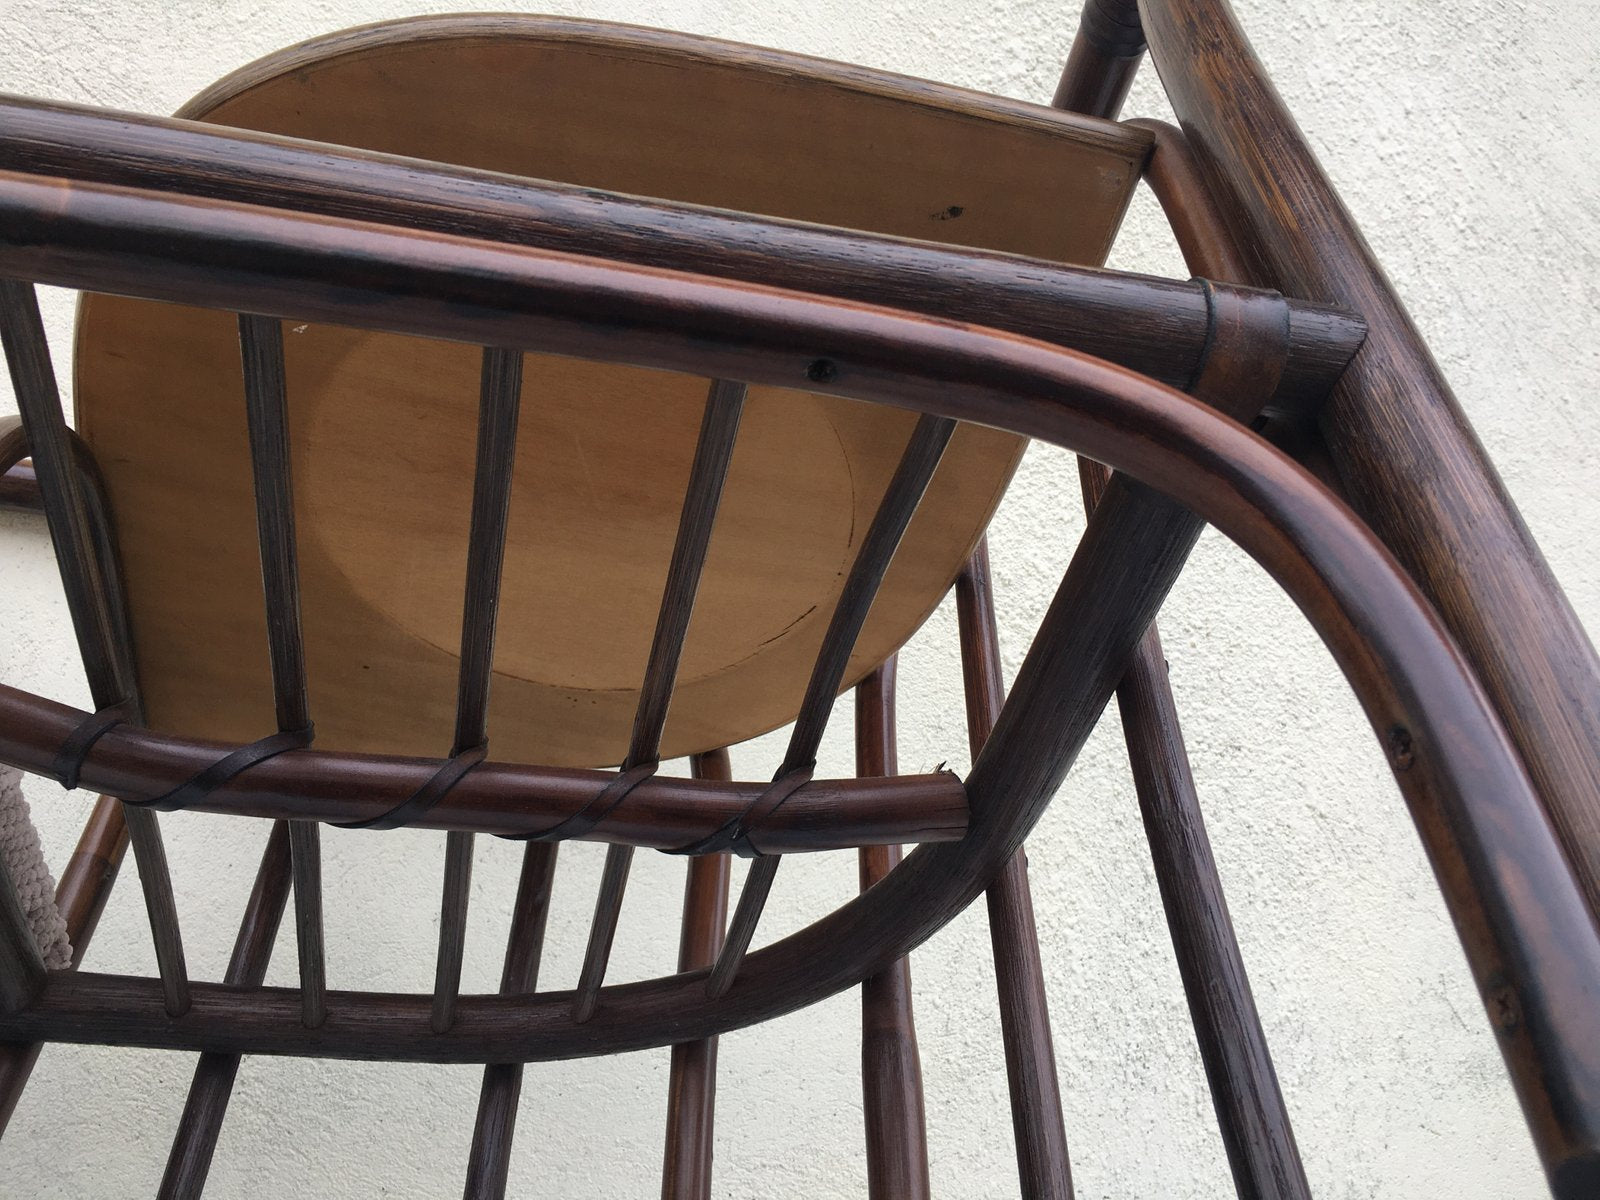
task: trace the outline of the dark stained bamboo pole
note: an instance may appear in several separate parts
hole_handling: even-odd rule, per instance
[[[301,1020],[310,1030],[320,1027],[326,1019],[326,974],[323,929],[320,838],[319,825],[309,821],[290,822],[289,830],[295,903],[295,929],[301,993]]]
[[[0,861],[0,1012],[8,1013],[20,1010],[33,1000],[44,985],[46,972],[42,955],[8,869]]]
[[[445,858],[442,887],[440,929],[430,1027],[439,1032],[447,1031],[454,1020],[454,1012],[460,989],[474,852],[474,834],[451,831],[446,834]]]
[[[155,812],[132,805],[124,805],[124,813],[151,927],[157,963],[168,1017],[181,1016],[190,1006],[190,991],[169,868]]]
[[[1079,27],[1051,105],[1064,111],[1115,118],[1126,99],[1146,49],[1135,0],[1086,0],[1081,14]]]
[[[80,964],[104,910],[128,845],[128,834],[121,803],[113,797],[102,796],[97,799],[71,856],[61,873],[56,891],[56,904],[63,917],[72,949],[72,961],[74,968]]]
[[[617,928],[633,856],[633,847],[608,846],[583,963],[574,993],[571,1012],[574,1022],[583,1023],[592,1017],[597,1006]]]
[[[93,513],[72,449],[33,285],[0,278],[0,332],[51,531],[64,592],[94,703],[99,710],[136,702],[135,683],[125,629],[115,602],[119,590],[112,571],[97,542]],[[168,1014],[180,1016],[190,1005],[187,975],[169,871],[155,812],[126,805],[124,816],[136,858]]]
[[[862,1069],[869,1197],[873,1200],[928,1200],[930,1190],[923,1082],[914,1022],[909,958],[902,958],[862,983]],[[892,656],[856,687],[856,769],[859,775],[893,775],[897,770],[895,710],[896,659]],[[862,847],[858,853],[861,891],[866,891],[887,876],[903,858],[899,846]]]
[[[724,995],[732,983],[747,951],[770,893],[781,858],[775,854],[756,858],[750,865],[740,892],[732,923],[707,980],[707,994],[714,998]]]
[[[115,533],[104,482],[92,452],[77,434],[69,430],[67,435],[75,465],[81,477],[80,493],[99,567],[99,580],[106,593],[95,602],[106,607],[113,632],[112,652],[122,679],[132,681],[134,674],[131,661],[132,638],[128,623],[126,599],[121,580]],[[20,416],[0,417],[0,466],[22,471],[28,491],[13,508],[43,513],[43,500],[31,462],[23,463],[29,451]],[[5,485],[0,485],[0,508],[7,507]]]
[[[920,416],[850,569],[819,650],[783,761],[773,780],[776,786],[797,773],[811,770],[856,640],[894,553],[954,431],[955,421],[925,414]],[[782,856],[768,854],[751,863],[727,936],[706,984],[712,997],[723,995],[733,981],[754,934]],[[810,369],[825,380],[833,366],[825,360],[818,360]]]
[[[1157,631],[1152,627],[1117,692],[1144,821],[1193,1020],[1236,1186],[1240,1196],[1310,1196],[1309,1188],[1226,905],[1189,767]],[[1148,179],[1169,220],[1190,270],[1208,277],[1243,280],[1259,277],[1259,271],[1237,242],[1186,138],[1176,128],[1154,121],[1138,121],[1156,137],[1156,149],[1146,169]],[[1094,466],[1084,472],[1086,500],[1104,484],[1105,469]]]
[[[20,416],[16,415],[0,416],[0,508],[25,512],[43,513],[43,500],[32,464],[28,459],[27,443]]]
[[[74,969],[80,964],[108,898],[129,841],[121,802],[112,797],[101,796],[96,802],[72,855],[60,876],[55,899],[66,925]],[[6,1129],[43,1047],[40,1042],[0,1044],[0,1136]]]
[[[743,413],[747,389],[740,381],[715,380],[711,383],[685,496],[630,741],[629,764],[653,761],[658,753],[695,599]]]
[[[714,1145],[714,1121],[718,1041],[716,1037],[674,1044],[671,1052],[661,1200],[710,1200]],[[691,858],[688,864],[678,966],[680,973],[712,966],[722,943],[727,915],[732,855],[721,853]],[[731,765],[727,750],[721,749],[692,756],[692,769],[697,778],[731,779]]]
[[[72,855],[59,877],[54,900],[65,924],[74,969],[81,960],[106,903],[129,841],[120,801],[103,795],[96,801]],[[5,1131],[41,1051],[41,1043],[0,1044],[0,1135]],[[20,416],[0,417],[0,466],[20,470],[30,490],[20,508],[41,512],[44,506],[31,465],[15,467],[28,452]],[[112,561],[114,545],[108,531],[108,517],[97,475],[91,472],[85,478],[84,501],[102,563]],[[121,613],[121,587],[112,586],[112,608]],[[7,505],[6,481],[0,479],[0,508]],[[107,584],[116,585],[115,572],[108,573]],[[80,465],[92,462],[80,457]]]
[[[525,851],[507,944],[500,988],[501,994],[514,995],[527,994],[536,990],[541,963],[547,919],[553,891],[558,845],[553,843],[530,843]]]
[[[0,328],[19,412],[49,521],[68,607],[95,703],[105,708],[126,699],[132,685],[116,647],[117,630],[106,599],[107,589],[97,552],[82,479],[76,468],[34,286],[11,279],[0,279]]]
[[[708,395],[648,659],[627,755],[621,767],[624,772],[656,762],[696,595],[742,415],[746,392],[744,383],[714,379]],[[584,961],[573,1001],[574,1021],[588,1021],[597,1005],[618,923],[633,853],[631,846],[614,845],[608,850]]]
[[[241,313],[238,322],[271,669],[277,725],[280,732],[308,731],[310,724],[296,541],[282,328],[279,320]],[[315,822],[295,821],[288,831],[292,868],[303,1023],[309,1028],[318,1028],[326,1018],[326,975],[322,909],[320,828]]]
[[[11,506],[24,510],[42,512],[42,499],[31,463],[28,459],[28,445],[20,414],[0,415],[0,503],[9,501]]]
[[[818,779],[792,796],[749,837],[761,852],[804,852],[889,843],[937,843],[959,841],[969,829],[967,796],[960,780],[948,771],[880,779]],[[269,759],[192,803],[190,811],[273,819],[317,818],[325,821],[356,822],[380,819],[436,775],[440,760],[306,750]],[[413,823],[418,828],[453,829],[512,836],[537,836],[586,808],[616,777],[615,772],[484,762]],[[640,784],[612,817],[583,838],[671,850],[695,838],[708,838],[762,797],[768,784],[685,779],[656,774]],[[217,760],[218,745],[125,726],[114,728],[97,742],[82,771],[84,787],[139,798],[163,795]],[[64,739],[88,717],[87,713],[0,684],[0,758],[33,771],[48,772]]]
[[[1259,273],[1245,248],[1238,243],[1187,138],[1178,129],[1164,122],[1140,118],[1126,123],[1152,132],[1154,146],[1143,177],[1161,206],[1190,273],[1212,280],[1247,283]]]
[[[197,1200],[202,1194],[241,1061],[240,1055],[206,1051],[200,1055],[158,1192],[158,1200]],[[290,892],[292,880],[290,822],[277,821],[272,826],[223,981],[239,987],[257,987],[263,982]]]
[[[884,494],[842,590],[807,687],[786,755],[785,770],[812,766],[819,747],[854,644],[898,545],[955,429],[955,421],[926,415],[918,419],[904,454]]]
[[[484,1070],[464,1189],[464,1200],[502,1200],[506,1191],[511,1151],[525,1067],[519,1062],[489,1064]],[[526,843],[500,985],[502,995],[528,994],[536,989],[559,846],[555,843]]]
[[[1021,1197],[1025,1200],[1072,1200],[1073,1187],[1044,978],[1024,850],[1017,850],[985,892],[992,945]],[[975,761],[987,741],[1005,696],[986,537],[979,543],[957,583],[957,600],[970,749]]]
[[[1141,812],[1170,933],[1227,1156],[1240,1200],[1309,1200],[1311,1194],[1252,993],[1205,828],[1157,629],[1153,625],[1140,643],[1116,692]],[[1080,463],[1086,507],[1091,511],[1110,478],[1100,464]]]
[[[1089,0],[1054,101],[1057,107],[1111,118],[1118,114],[1144,53],[1144,39],[1135,7],[1115,0]],[[1191,271],[1218,280],[1245,280],[1229,240],[1219,237],[1202,238],[1214,217],[1211,198],[1196,182],[1179,154],[1164,154],[1160,140],[1147,168],[1155,191],[1173,220]],[[1248,422],[1278,384],[1273,378],[1264,389],[1238,366],[1221,365],[1221,374],[1207,372],[1214,365],[1203,360],[1191,386],[1194,394]],[[1037,970],[1037,937],[1027,883],[1027,862],[1020,852],[990,891],[990,929],[1023,932],[1032,949],[1032,966]],[[1024,1180],[1032,1172],[1041,1194],[1071,1194],[1065,1141],[1050,1161],[1023,1165]],[[1265,1153],[1286,1164],[1284,1179],[1292,1179],[1299,1167],[1291,1133],[1286,1147],[1280,1141]],[[1019,1095],[1018,1080],[1013,1077],[1013,1113],[1018,1121],[1018,1148],[1022,1158],[1022,1122],[1030,1106]],[[1265,301],[1248,301],[1257,311],[1244,319],[1261,324]],[[1022,1002],[1031,983],[1021,978],[1012,1002]],[[1034,1082],[1035,1097],[1042,1086],[1054,1093],[1059,1087],[1052,1068],[1048,1085]],[[1080,471],[1099,472],[1098,464],[1080,458]],[[1059,1128],[1059,1094],[1053,1098],[1054,1128]],[[1037,983],[1037,1006],[1043,1010],[1043,978]],[[998,700],[998,661],[990,693]],[[1039,1060],[1026,1058],[1018,1046],[1018,1063]]]
[[[36,476],[30,463],[17,463],[0,473],[0,510],[8,510],[38,513],[43,513],[43,504]]]
[[[463,610],[460,671],[455,732],[455,753],[478,746],[486,737],[494,649],[521,401],[523,355],[517,350],[489,347],[482,354],[474,485],[468,543],[468,557]]]
[[[9,1012],[23,1008],[44,984],[45,968],[43,958],[8,870],[0,860],[0,1011]],[[8,469],[27,449],[19,417],[0,418],[0,471]]]
[[[521,396],[522,355],[519,351],[489,347],[482,352],[479,415],[462,627],[456,726],[451,759],[486,747],[489,700]],[[442,1033],[451,1028],[460,989],[474,847],[473,834],[453,830],[447,834],[439,937],[431,1028]]]
[[[295,731],[310,725],[298,568],[282,328],[278,319],[243,314],[238,318],[239,336],[257,516],[258,534],[276,717],[280,730]]]

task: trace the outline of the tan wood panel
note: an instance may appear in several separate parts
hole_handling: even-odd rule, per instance
[[[311,43],[251,66],[200,97],[183,114],[250,128],[616,190],[1078,262],[1100,262],[1136,179],[1142,140],[1041,109],[787,56],[622,28],[528,17],[401,22]],[[286,346],[312,708],[321,746],[401,753],[444,753],[451,737],[476,412],[478,352],[465,346],[291,322]],[[528,357],[491,715],[494,756],[574,765],[616,762],[625,747],[703,405],[704,379],[533,355]],[[272,718],[237,341],[230,315],[98,296],[84,301],[78,353],[78,423],[103,464],[119,523],[140,673],[154,726],[239,741],[268,731]],[[673,756],[740,740],[791,720],[840,585],[913,423],[910,414],[804,393],[757,388],[751,393],[689,638],[663,751]],[[938,603],[993,510],[1022,449],[1019,440],[974,427],[959,431],[897,556],[850,664],[852,681],[900,645]]]

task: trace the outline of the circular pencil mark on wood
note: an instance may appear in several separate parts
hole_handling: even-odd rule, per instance
[[[647,657],[705,401],[705,382],[686,376],[534,355],[526,361],[496,653],[496,672],[533,685],[589,691],[635,691]],[[360,602],[404,632],[450,655],[459,644],[473,460],[478,355],[472,347],[317,326],[297,347],[291,377],[310,399],[300,478],[308,534]],[[855,494],[855,473],[875,479],[882,464],[856,446],[863,433],[858,404],[758,388],[749,398],[695,609],[694,628],[678,676],[684,686],[746,663],[825,617],[858,539],[857,511],[876,499]]]

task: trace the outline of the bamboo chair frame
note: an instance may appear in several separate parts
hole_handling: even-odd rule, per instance
[[[674,1044],[666,1194],[707,1195],[715,1036],[864,982],[864,1079],[885,1101],[869,1140],[874,1195],[927,1193],[905,954],[987,891],[1023,1195],[1070,1196],[1071,1184],[1021,844],[1113,693],[1118,697],[1151,848],[1230,1162],[1241,1196],[1309,1194],[1196,804],[1152,618],[1206,520],[1253,554],[1305,611],[1343,668],[1385,749],[1438,876],[1556,1196],[1590,1196],[1600,1184],[1600,891],[1597,704],[1555,705],[1550,697],[1595,696],[1596,659],[1416,337],[1220,0],[1089,0],[1055,104],[1114,117],[1148,43],[1186,132],[1152,126],[1149,174],[1198,279],[1184,284],[1043,264],[686,206],[612,196],[167,121],[6,99],[0,108],[0,325],[24,420],[0,429],[1,499],[46,512],[98,715],[0,687],[0,759],[106,793],[60,888],[80,953],[128,839],[139,857],[160,969],[156,979],[44,971],[12,912],[0,910],[0,1034],[19,1045],[0,1059],[0,1113],[9,1114],[41,1041],[113,1042],[202,1052],[162,1195],[198,1195],[242,1053],[486,1063],[467,1194],[503,1195],[523,1062]],[[289,316],[465,341],[485,347],[455,748],[445,761],[320,752],[308,746],[279,320]],[[140,730],[109,512],[62,416],[31,283],[182,301],[238,312],[279,730],[251,747],[220,747]],[[617,774],[484,761],[484,722],[523,349],[687,370],[713,379],[627,762]],[[784,761],[771,785],[728,782],[726,756],[701,756],[691,781],[649,775],[747,384],[798,386],[917,411],[921,416],[837,607]],[[980,548],[957,587],[973,764],[969,777],[894,775],[891,662],[860,688],[857,780],[812,780],[816,748],[870,600],[956,421],[981,422],[1080,451],[1090,524],[1009,695],[1002,698],[986,553]],[[328,990],[322,956],[316,822],[402,824],[449,831],[436,988],[414,997]],[[224,985],[188,979],[152,801],[274,821]],[[692,854],[679,975],[606,987],[605,967],[634,848]],[[473,834],[530,836],[499,996],[458,994]],[[535,990],[556,842],[576,836],[611,845],[580,985],[571,993]],[[783,853],[861,846],[863,894],[799,934],[748,950]],[[1457,579],[1452,548],[1492,539],[1520,562],[1510,585]],[[263,988],[266,955],[293,892],[301,987]],[[728,850],[757,856],[725,937]],[[1243,422],[1319,467],[1347,503]],[[1393,468],[1414,457],[1440,464],[1428,478]]]

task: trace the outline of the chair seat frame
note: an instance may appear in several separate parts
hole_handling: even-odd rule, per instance
[[[807,929],[745,955],[778,857],[760,857],[717,964],[654,980],[570,993],[510,990],[497,996],[440,997],[325,991],[320,978],[297,989],[188,982],[169,954],[160,979],[33,971],[21,951],[4,960],[6,1037],[256,1053],[506,1064],[695,1041],[792,1010],[885,971],[1005,873],[1117,687],[1205,520],[1252,554],[1293,598],[1333,652],[1383,745],[1433,865],[1556,1195],[1578,1197],[1600,1186],[1600,955],[1585,822],[1594,815],[1595,737],[1560,739],[1596,710],[1576,704],[1553,732],[1516,705],[1530,693],[1594,694],[1593,656],[1418,341],[1220,3],[1091,0],[1057,104],[1114,115],[1148,38],[1189,140],[1158,134],[1191,160],[1232,229],[1208,231],[1241,279],[1342,303],[1342,310],[1209,281],[1176,286],[786,225],[787,247],[764,262],[738,248],[777,224],[703,210],[692,228],[597,255],[620,217],[672,221],[672,207],[544,188],[537,199],[563,217],[541,244],[500,241],[511,219],[488,203],[471,229],[433,202],[446,175],[357,155],[392,187],[357,214],[338,210],[322,150],[143,119],[115,129],[93,113],[13,104],[23,154],[0,180],[0,316],[34,462],[90,674],[117,675],[115,591],[66,436],[30,289],[14,279],[234,310],[246,331],[306,319],[472,342],[494,353],[536,350],[841,396],[920,412],[929,437],[955,420],[980,423],[1075,450],[1119,474],[1091,487],[1091,522],[1013,687],[964,782],[941,776],[818,786],[788,813],[799,830],[813,814],[841,831],[812,843],[925,842],[866,892]],[[440,764],[289,750],[208,794],[204,806],[301,822],[382,814],[426,783]],[[511,768],[476,770],[428,814],[436,828],[505,833],[508,821],[563,824],[591,803],[602,776]],[[136,806],[180,786],[219,751],[115,726],[82,755],[82,779]],[[668,845],[706,799],[749,811],[772,786],[660,781],[626,791],[635,810],[585,832],[618,845]],[[1477,637],[1506,601],[1444,578],[1449,546],[1507,532],[1526,568],[1517,611],[1553,616]],[[0,759],[46,774],[87,716],[11,690],[0,692]],[[1382,460],[1395,412],[1434,414],[1411,449],[1440,455],[1442,478],[1394,483]],[[1029,294],[999,329],[954,320],[967,288],[987,277]],[[897,267],[943,254],[961,267],[916,313],[896,309]],[[1362,516],[1242,419],[1317,445]],[[1134,293],[1114,340],[1121,366],[1065,344]],[[130,138],[145,158],[65,160],[67,146]],[[255,203],[224,193],[230,160],[271,183]],[[1272,136],[1249,143],[1225,120],[1226,100],[1264,117]],[[1396,522],[1395,507],[1426,492],[1435,522]],[[1042,341],[1040,322],[1062,294],[1076,298]],[[913,804],[940,798],[932,826],[911,827]],[[756,853],[801,848],[768,827]],[[1314,410],[1311,377],[1332,382],[1331,404]],[[1273,205],[1292,192],[1299,201],[1292,229]],[[861,272],[848,265],[864,244],[882,252]],[[501,181],[501,200],[535,186]],[[287,466],[268,484],[287,495]]]

